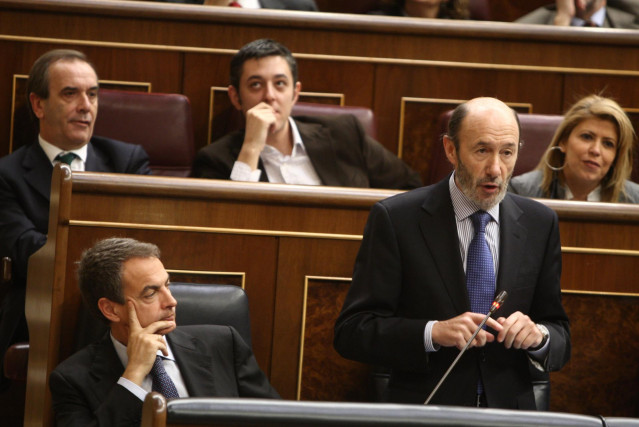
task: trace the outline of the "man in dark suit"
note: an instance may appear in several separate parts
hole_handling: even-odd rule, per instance
[[[582,26],[612,28],[639,29],[639,5],[636,1],[616,0],[557,0],[555,5],[541,7],[516,20],[519,23],[554,25],[563,26]]]
[[[265,181],[291,184],[410,189],[422,186],[420,176],[378,142],[367,136],[358,120],[350,115],[334,117],[290,117],[291,111],[301,91],[296,62],[291,53],[286,47],[272,40],[262,39],[251,42],[241,48],[231,61],[231,83],[227,90],[232,103],[246,118],[245,130],[230,133],[199,151],[194,161],[192,173],[197,177],[243,181]]]
[[[390,401],[423,403],[485,316],[489,309],[471,311],[479,297],[470,293],[477,273],[469,274],[470,247],[476,239],[483,241],[486,252],[484,268],[490,269],[492,276],[481,281],[481,291],[486,293],[489,304],[497,293],[506,290],[509,296],[497,313],[498,319],[490,318],[431,401],[435,404],[535,409],[529,364],[544,372],[561,368],[570,357],[569,325],[560,298],[561,254],[557,215],[536,201],[507,194],[507,185],[515,164],[519,147],[519,123],[513,110],[494,98],[477,98],[459,106],[453,114],[444,144],[447,157],[455,167],[454,174],[439,183],[383,200],[372,207],[355,265],[352,284],[336,323],[334,346],[343,357],[386,367],[391,370],[388,394]],[[473,232],[475,214],[486,218],[485,229]]]
[[[100,241],[83,253],[78,270],[79,285],[84,301],[92,312],[110,325],[110,332],[97,342],[81,350],[63,362],[51,373],[50,382],[54,410],[58,426],[110,425],[115,426],[140,425],[143,400],[149,391],[159,391],[168,398],[187,397],[247,397],[280,398],[258,366],[250,348],[244,342],[238,332],[231,327],[206,325],[176,327],[176,301],[171,294],[169,276],[159,258],[160,254],[157,246],[127,238],[111,238]],[[157,375],[168,375],[169,381],[161,380]]]
[[[157,2],[180,3],[219,6],[230,6],[254,9],[258,8],[291,10],[312,11],[319,11],[314,0],[230,0],[149,0]]]
[[[141,147],[92,135],[98,104],[98,80],[95,70],[82,53],[71,50],[53,50],[42,55],[34,64],[30,72],[27,87],[28,100],[31,111],[39,124],[39,138],[0,160],[0,256],[12,258],[12,283],[0,309],[0,363],[9,344],[28,338],[24,316],[24,304],[28,257],[45,244],[48,227],[50,188],[53,165],[62,161],[60,156],[67,155],[74,157],[68,161],[72,170],[145,174],[149,174],[148,156]]]

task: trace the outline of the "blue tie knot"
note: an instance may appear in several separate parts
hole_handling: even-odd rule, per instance
[[[487,211],[479,210],[471,215],[471,220],[474,226],[475,234],[480,233],[485,233],[486,224],[487,225],[491,218],[490,213],[489,215]]]

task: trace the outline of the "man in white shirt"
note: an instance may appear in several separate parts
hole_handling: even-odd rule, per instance
[[[243,181],[263,181],[292,184],[344,186],[369,188],[412,189],[422,185],[420,176],[392,153],[366,134],[358,120],[353,115],[291,117],[292,108],[297,101],[301,90],[296,61],[286,47],[272,40],[262,39],[251,42],[241,48],[231,61],[229,96],[233,106],[243,114],[246,120],[245,129],[228,134],[198,152],[193,165],[192,174],[197,177]]]

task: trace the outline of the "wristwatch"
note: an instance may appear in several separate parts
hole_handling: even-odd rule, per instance
[[[543,336],[541,341],[538,345],[533,348],[529,348],[528,351],[536,351],[540,349],[545,345],[549,338],[549,331],[547,327],[545,325],[541,324],[536,324],[537,327]]]

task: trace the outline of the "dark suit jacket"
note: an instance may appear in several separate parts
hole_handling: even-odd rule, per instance
[[[142,401],[117,382],[124,370],[107,332],[100,341],[86,347],[60,364],[49,376],[54,410],[58,426],[88,426],[92,425],[119,426],[140,425],[142,411]],[[246,397],[279,398],[277,392],[272,388],[263,372],[259,368],[251,350],[244,342],[236,330],[228,326],[199,325],[179,327],[169,334],[167,338],[190,397]]]
[[[12,260],[12,285],[0,308],[0,361],[9,344],[16,339],[26,339],[25,330],[15,336],[17,328],[25,328],[20,325],[24,316],[24,298],[28,258],[36,251],[45,244],[48,228],[51,178],[53,167],[37,141],[17,150],[13,153],[0,159],[0,238],[0,257],[9,256]],[[85,167],[86,171],[140,174],[150,174],[148,157],[142,147],[99,137],[93,137],[88,145],[87,159]]]
[[[310,11],[318,11],[317,5],[316,5],[314,0],[259,0],[260,4],[262,8],[271,9],[297,10]],[[194,4],[204,4],[204,0],[149,0],[151,1],[160,2]]]
[[[604,27],[608,28],[639,29],[639,5],[634,2],[628,2],[620,5],[624,10],[612,6],[610,0],[606,8],[606,17],[604,21]],[[515,22],[519,23],[553,25],[556,14],[556,7],[552,5],[541,7],[518,19]]]
[[[294,118],[311,162],[323,185],[370,188],[411,189],[422,185],[420,176],[378,142],[367,136],[358,119],[351,115],[319,117],[299,116]],[[192,170],[192,176],[217,179],[229,179],[234,163],[239,155],[244,139],[244,131],[236,131],[203,148],[197,153]],[[261,181],[268,181],[261,159],[258,166],[262,170]]]
[[[424,329],[428,321],[449,319],[470,310],[452,203],[448,187],[448,178],[437,184],[392,197],[377,203],[371,211],[355,266],[352,284],[335,327],[335,348],[344,357],[390,368],[389,400],[400,402],[423,403],[459,352],[456,348],[443,348],[428,354],[424,348]],[[505,289],[510,295],[495,317],[508,316],[517,310],[529,315],[533,321],[546,325],[550,332],[550,351],[544,364],[545,370],[558,370],[570,357],[570,337],[568,321],[561,303],[560,290],[561,257],[557,215],[536,201],[508,194],[500,205],[500,257],[497,281],[497,293]],[[503,344],[491,343],[482,348],[472,348],[466,352],[433,398],[432,403],[471,406],[475,405],[477,381],[481,373],[489,407],[535,409],[527,352],[520,350],[506,350]]]

